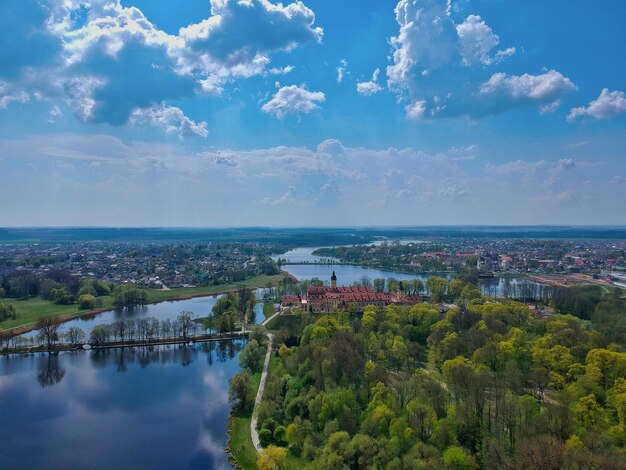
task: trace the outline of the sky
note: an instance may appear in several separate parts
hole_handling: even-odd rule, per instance
[[[307,0],[302,2],[249,0],[1,0],[0,15],[0,226],[166,226],[189,227],[242,226],[505,225],[570,224],[626,225],[626,27],[626,3],[622,0],[530,0],[522,2],[499,0]]]

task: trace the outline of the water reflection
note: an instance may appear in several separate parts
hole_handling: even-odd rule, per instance
[[[65,370],[61,365],[59,358],[59,353],[46,353],[40,355],[38,359],[38,369],[37,380],[42,388],[54,385],[60,383],[65,375]]]
[[[83,469],[190,468],[207,469],[230,468],[225,454],[227,417],[230,409],[228,397],[228,379],[239,370],[236,355],[246,341],[225,341],[181,346],[166,346],[6,356],[0,358],[0,408],[2,412],[0,431],[0,469],[46,468]]]

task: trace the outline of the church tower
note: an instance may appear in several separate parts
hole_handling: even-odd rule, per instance
[[[337,278],[335,272],[336,271],[333,271],[331,277],[331,286],[332,288],[336,288],[337,286]]]

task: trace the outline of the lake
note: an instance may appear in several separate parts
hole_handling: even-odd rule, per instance
[[[227,417],[230,410],[228,398],[228,381],[239,369],[237,355],[244,341],[225,341],[192,346],[161,346],[157,347],[24,355],[0,356],[0,469],[42,468],[75,469],[112,469],[158,468],[213,469],[231,468],[224,450],[226,443]],[[160,320],[173,319],[183,310],[192,311],[199,317],[208,315],[219,296],[213,296],[153,304],[141,308],[112,311],[75,319],[62,325],[63,332],[72,326],[78,326],[88,334],[98,324],[110,324],[121,318],[155,317]],[[255,307],[258,319],[262,321],[262,302]],[[34,330],[25,336],[37,336]]]
[[[330,282],[330,276],[334,270],[337,277],[337,285],[342,286],[350,286],[365,276],[371,281],[377,278],[387,279],[391,277],[404,281],[418,279],[425,284],[430,276],[435,276],[450,279],[454,278],[454,274],[409,274],[392,270],[383,270],[361,266],[327,263],[311,253],[319,247],[310,248],[298,248],[274,257],[276,259],[287,259],[293,262],[301,262],[316,263],[322,262],[326,264],[307,264],[285,265],[281,268],[300,280],[308,280],[314,278]],[[514,286],[523,283],[538,284],[519,278],[493,278],[480,281],[481,292],[485,295],[493,295],[502,296],[507,287]],[[406,243],[420,243],[416,240],[406,241]]]
[[[65,332],[72,327],[78,327],[82,329],[88,338],[94,326],[104,324],[112,324],[117,320],[124,319],[128,320],[149,317],[155,317],[161,321],[167,319],[174,320],[181,311],[190,311],[194,313],[196,318],[205,317],[211,314],[211,310],[221,295],[216,295],[207,297],[198,297],[190,299],[164,302],[128,309],[118,309],[96,314],[84,315],[64,323],[61,325],[60,332]],[[254,310],[256,314],[254,321],[258,318],[262,321],[264,317],[262,314],[263,303],[259,301],[256,305]],[[35,330],[20,335],[26,338],[36,338],[38,332]],[[261,298],[265,289],[259,289],[257,292],[258,297]]]
[[[33,468],[70,469],[214,469],[231,468],[224,450],[226,443],[227,418],[230,408],[228,397],[228,380],[239,368],[236,355],[243,345],[243,340],[192,346],[164,346],[153,348],[115,349],[111,350],[4,356],[0,356],[0,466],[3,470]]]

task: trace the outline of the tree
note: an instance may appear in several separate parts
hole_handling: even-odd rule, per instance
[[[44,341],[47,345],[47,349],[50,350],[53,344],[59,340],[59,330],[62,323],[58,317],[43,317],[39,319],[36,325],[36,329],[39,330],[38,337],[40,341]]]
[[[109,327],[106,325],[96,325],[92,330],[90,336],[90,341],[96,345],[100,346],[108,342],[110,335]]]
[[[285,461],[287,453],[287,449],[285,448],[273,446],[269,446],[261,452],[259,457],[257,463],[259,470],[281,470],[285,468]]]
[[[114,322],[111,326],[111,330],[114,337],[118,337],[122,343],[127,335],[127,323],[125,319],[121,319]]]
[[[427,282],[428,291],[430,292],[431,298],[432,303],[440,303],[444,298],[447,289],[448,283],[445,279],[431,276]]]
[[[237,401],[240,408],[245,409],[248,407],[248,394],[251,388],[251,374],[247,369],[236,374],[230,379],[229,398]]]
[[[14,306],[9,304],[5,304],[4,302],[0,301],[0,322],[9,319],[15,319],[17,316],[16,310],[15,310]]]
[[[472,456],[464,449],[458,446],[450,446],[443,452],[443,459],[445,470],[472,470],[477,468]]]
[[[194,313],[187,311],[183,311],[178,314],[176,321],[180,334],[185,340],[189,333],[192,328],[194,322],[193,321]]]
[[[88,309],[90,310],[95,308],[96,306],[96,298],[94,295],[90,294],[84,294],[79,297],[78,303],[80,309]]]
[[[377,278],[373,280],[373,288],[374,292],[383,292],[384,290],[385,284],[385,280],[383,279]]]
[[[239,363],[242,368],[248,369],[253,373],[257,372],[261,369],[262,365],[263,356],[263,352],[257,341],[253,339],[245,346],[244,350],[240,353],[239,358]]]
[[[77,327],[70,327],[65,334],[65,336],[68,342],[73,345],[81,343],[85,338],[85,333],[81,328]]]

